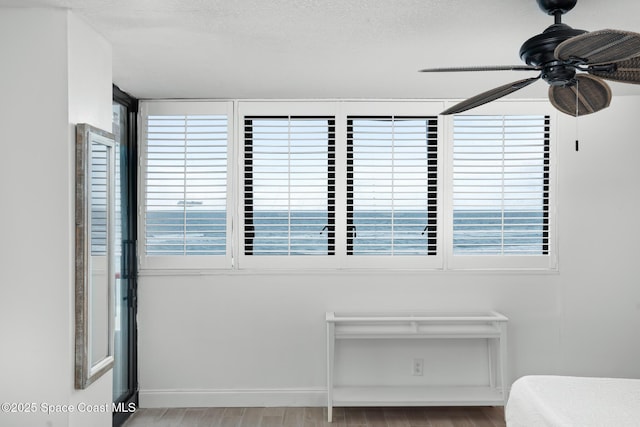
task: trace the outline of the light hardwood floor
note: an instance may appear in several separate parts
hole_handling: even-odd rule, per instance
[[[299,407],[271,407],[269,408],[175,408],[165,409],[155,408],[149,409],[141,408],[125,423],[124,427],[259,427],[430,427],[505,427],[503,407],[426,407],[412,408],[334,408],[334,422],[328,424],[326,408],[314,407],[303,408]]]

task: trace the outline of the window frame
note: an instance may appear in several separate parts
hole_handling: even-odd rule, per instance
[[[450,270],[487,270],[494,271],[505,270],[552,271],[557,269],[557,233],[556,229],[557,215],[556,201],[557,185],[557,111],[552,108],[547,101],[535,100],[530,101],[514,100],[502,100],[466,112],[458,115],[473,116],[489,115],[502,116],[536,115],[549,117],[549,169],[548,222],[546,232],[548,232],[548,255],[454,255],[453,250],[453,186],[454,124],[453,115],[446,123],[447,158],[445,198],[445,204],[444,208],[447,213],[446,223],[447,233],[449,237],[447,241],[445,269]]]
[[[283,200],[287,200],[286,243],[281,242],[275,252],[286,251],[288,254],[278,253],[273,256],[292,256],[291,251],[305,250],[305,237],[296,236],[296,224],[300,224],[291,214],[296,211],[290,206],[314,199],[301,195],[318,194],[326,208],[323,212],[323,221],[317,224],[316,232],[326,243],[301,256],[312,256],[335,255],[334,243],[335,165],[335,117],[307,116],[245,116],[243,144],[244,151],[243,196],[243,215],[245,226],[243,232],[244,254],[248,256],[266,256],[260,246],[261,240],[266,238],[261,234],[269,227],[262,227],[257,212],[266,212],[257,208],[265,195],[270,195],[268,211],[276,212],[276,205]],[[319,146],[314,138],[305,138],[304,135],[313,135],[316,131],[310,132],[304,129],[323,128],[326,126],[326,137],[326,158],[312,158],[318,153],[304,150],[309,147],[320,150]],[[298,171],[299,166],[327,168],[321,172]],[[307,193],[301,193],[300,183],[291,177],[312,182],[307,184]],[[283,139],[280,133],[273,130],[286,128],[288,137]],[[279,152],[285,142],[289,149],[286,153]],[[304,157],[307,161],[314,161],[312,165],[304,164]],[[319,219],[312,216],[305,216],[313,221]],[[285,226],[284,222],[279,222],[278,227]],[[266,163],[267,157],[274,163]],[[314,140],[310,146],[304,144]],[[323,178],[313,176],[319,173]],[[295,149],[301,150],[296,156]],[[314,180],[323,184],[313,184]],[[314,191],[318,186],[321,191]],[[270,183],[265,186],[264,180]]]
[[[443,103],[438,101],[408,100],[406,101],[366,101],[346,102],[342,104],[340,121],[342,132],[338,134],[342,142],[338,145],[342,163],[341,175],[344,207],[340,213],[344,226],[340,231],[345,240],[340,248],[344,256],[343,267],[357,269],[375,269],[442,270],[444,259],[443,253],[445,237],[443,202],[443,174],[444,160],[443,145],[444,141],[443,122],[443,117],[438,115],[443,109]],[[346,255],[347,245],[346,215],[347,163],[347,118],[356,116],[435,117],[437,125],[437,171],[436,198],[437,202],[436,223],[437,228],[436,241],[436,255]]]
[[[138,198],[139,202],[138,225],[140,232],[138,243],[139,264],[140,270],[190,270],[227,269],[232,267],[233,256],[232,251],[234,206],[233,201],[233,188],[232,177],[234,129],[234,101],[160,101],[141,101],[140,106],[140,132],[141,138],[140,142],[139,159],[140,171],[138,175]],[[147,255],[145,250],[146,244],[146,225],[145,221],[146,201],[146,179],[147,167],[146,160],[147,138],[147,118],[151,115],[225,115],[227,119],[227,156],[226,187],[227,191],[226,200],[226,255]]]
[[[143,273],[154,270],[169,272],[192,270],[195,275],[198,271],[217,270],[237,271],[266,270],[289,270],[294,271],[315,270],[338,271],[379,270],[454,271],[459,270],[482,271],[520,270],[525,271],[556,271],[558,267],[557,256],[558,243],[556,198],[557,188],[557,155],[558,113],[544,100],[500,100],[463,113],[467,115],[547,115],[550,121],[549,143],[549,209],[548,214],[549,254],[537,256],[493,256],[453,255],[453,116],[440,116],[440,112],[455,101],[421,100],[227,100],[213,101],[191,100],[151,100],[141,102],[138,198],[140,205],[138,214],[139,238],[139,266]],[[292,256],[288,255],[244,255],[244,181],[244,117],[272,116],[334,117],[335,129],[335,226],[335,255]],[[347,118],[356,116],[437,117],[437,255],[347,255]],[[144,162],[146,145],[146,117],[150,115],[224,114],[228,117],[227,172],[226,256],[146,256],[144,252],[145,226],[144,222],[146,166]]]
[[[335,122],[335,138],[334,142],[336,178],[335,189],[335,212],[337,217],[339,209],[340,187],[337,181],[339,173],[338,159],[340,150],[338,141],[340,137],[337,122],[337,107],[335,103],[320,101],[316,102],[276,101],[239,101],[237,105],[237,122],[235,152],[235,158],[236,170],[235,177],[238,189],[244,189],[244,173],[245,155],[244,124],[246,118],[296,116],[325,118],[332,117]],[[246,226],[245,217],[244,191],[238,190],[236,196],[237,228],[234,239],[236,265],[238,269],[334,269],[338,267],[339,242],[338,235],[337,218],[335,230],[335,250],[334,255],[250,255],[246,254],[244,232]]]

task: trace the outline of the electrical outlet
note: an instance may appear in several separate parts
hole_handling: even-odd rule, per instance
[[[415,376],[422,376],[423,374],[424,360],[420,358],[416,358],[414,359],[413,360],[413,364],[412,375]]]

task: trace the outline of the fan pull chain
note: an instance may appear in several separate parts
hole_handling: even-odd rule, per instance
[[[578,152],[579,150],[579,123],[578,119],[579,113],[579,80],[576,80],[576,115],[575,113],[576,130],[575,151]]]

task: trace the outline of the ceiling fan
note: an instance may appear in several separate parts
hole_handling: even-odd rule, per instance
[[[626,31],[608,29],[591,32],[573,28],[561,22],[561,16],[571,10],[576,4],[578,0],[536,0],[540,8],[548,14],[554,16],[554,23],[541,33],[525,41],[520,49],[520,57],[528,65],[498,66],[484,66],[422,69],[421,72],[501,71],[539,71],[539,76],[516,81],[487,91],[461,102],[442,112],[443,115],[459,113],[479,106],[500,98],[523,88],[543,78],[550,86],[548,96],[553,106],[562,112],[574,116],[586,115],[603,109],[609,106],[611,99],[611,90],[604,80],[635,84],[640,84],[640,34]]]

